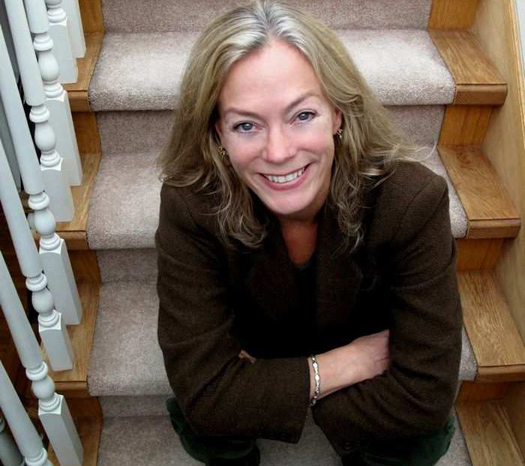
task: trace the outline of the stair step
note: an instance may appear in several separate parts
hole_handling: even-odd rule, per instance
[[[100,306],[96,326],[88,378],[89,391],[92,396],[167,395],[172,393],[167,378],[161,351],[157,341],[157,329],[158,299],[155,282],[122,282],[105,283],[100,289]],[[463,348],[460,375],[460,380],[472,380],[476,373],[476,365],[470,345],[464,332],[463,339]]]
[[[219,2],[211,0],[183,1],[159,0],[153,3],[145,3],[138,0],[103,0],[103,8],[105,24],[107,32],[196,31],[201,30],[218,15],[246,2],[242,0],[223,0]],[[364,2],[360,0],[336,0],[305,2],[298,0],[288,0],[288,4],[297,6],[307,11],[326,24],[335,29],[354,28],[388,28],[409,29],[416,28],[423,29],[427,27],[433,0],[368,0]]]
[[[144,153],[142,154],[121,154],[103,158],[91,200],[87,235],[91,249],[121,249],[154,248],[154,234],[158,225],[158,219],[160,200],[159,196],[161,184],[155,164],[156,153]],[[452,231],[455,237],[464,237],[467,229],[467,220],[462,207],[437,153],[433,154],[424,164],[448,180],[450,196],[450,212],[452,223]]]
[[[449,175],[457,191],[467,215],[469,224],[467,234],[467,238],[516,237],[521,224],[521,220],[512,200],[501,182],[497,173],[486,156],[482,152],[480,148],[454,146],[456,147],[439,147],[438,151]]]
[[[466,330],[473,347],[478,366],[478,375],[476,380],[482,382],[517,381],[525,381],[525,347],[507,304],[503,293],[492,271],[471,271],[457,273],[460,290]]]
[[[90,108],[88,96],[88,91],[92,76],[94,72],[100,53],[102,47],[104,34],[100,32],[85,35],[86,52],[84,57],[77,59],[78,74],[77,83],[65,84],[64,88],[68,94],[70,106],[72,112],[89,112]]]
[[[174,109],[177,104],[179,88],[183,67],[192,46],[198,34],[193,32],[166,32],[162,33],[141,33],[129,34],[107,33],[96,69],[90,85],[89,94],[92,110],[97,111],[162,110]],[[339,30],[339,35],[362,74],[383,105],[439,105],[452,103],[455,93],[455,83],[433,44],[427,31],[411,30]]]
[[[456,402],[456,409],[472,461],[475,466],[496,466],[521,465],[525,464],[524,460],[510,424],[503,400],[494,400],[482,402]]]
[[[174,113],[170,111],[154,111],[100,112],[96,114],[104,158],[113,154],[151,152],[159,152],[167,144]],[[432,146],[438,141],[446,107],[437,105],[429,105],[427,106],[391,106],[385,107],[391,112],[393,120],[401,130],[410,135],[410,140],[417,144],[425,146]]]
[[[456,85],[456,94],[454,100],[454,105],[500,105],[504,103],[507,92],[507,86],[504,78],[492,62],[484,52],[479,42],[473,33],[464,31],[430,30],[429,34],[443,59],[454,77]]]
[[[198,466],[203,464],[188,455],[182,446],[179,437],[174,431],[167,416],[150,417],[121,417],[105,418],[100,444],[98,466],[123,466],[128,464],[176,466]],[[297,445],[268,439],[258,439],[257,444],[261,452],[261,466],[280,466],[284,465],[297,466],[341,466],[341,461],[318,426],[314,423],[310,411],[301,437]],[[470,466],[471,464],[462,433],[456,422],[456,431],[447,454],[436,464],[439,466]]]

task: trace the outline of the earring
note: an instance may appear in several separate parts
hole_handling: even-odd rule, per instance
[[[218,148],[218,150],[221,156],[225,158],[227,158],[229,155],[226,149],[221,145],[219,145]]]
[[[337,135],[340,140],[342,140],[343,135],[343,131],[340,127],[336,132]]]

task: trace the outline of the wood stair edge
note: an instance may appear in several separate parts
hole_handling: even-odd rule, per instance
[[[55,383],[57,392],[63,394],[68,398],[86,398],[90,397],[88,390],[87,379],[92,348],[99,302],[100,283],[83,281],[78,282],[78,288],[83,308],[83,315],[82,322],[78,325],[67,327],[73,349],[74,361],[74,367],[72,370],[56,372],[50,369],[49,374]],[[43,346],[42,351],[44,355],[46,362],[49,366],[49,362]]]
[[[484,52],[479,42],[472,32],[461,30],[449,30],[429,29],[428,32],[435,46],[449,70],[456,84],[456,92],[453,105],[487,105],[494,106],[503,104],[507,94],[507,85],[503,76]]]
[[[488,401],[456,401],[456,410],[463,435],[471,458],[472,464],[476,466],[519,465],[525,464],[524,459],[510,422],[503,400],[492,400]]]
[[[507,304],[503,293],[499,286],[493,271],[464,271],[457,274],[463,312],[464,325],[476,359],[478,368],[476,382],[506,382],[525,381],[525,347]]]
[[[467,239],[501,238],[512,238],[517,237],[521,224],[520,216],[512,200],[491,163],[479,147],[467,146],[438,146],[439,155],[456,190],[467,216],[468,224]]]
[[[98,58],[100,54],[104,37],[104,32],[85,33],[86,52],[84,57],[77,59],[78,73],[77,83],[64,84],[64,88],[68,93],[72,113],[73,112],[91,112],[88,91]]]

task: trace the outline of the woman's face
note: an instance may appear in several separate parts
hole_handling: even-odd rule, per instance
[[[238,176],[278,218],[311,221],[327,199],[330,187],[331,169],[334,157],[334,135],[341,124],[341,113],[333,107],[323,94],[319,82],[311,65],[295,48],[282,41],[273,41],[269,45],[253,52],[235,64],[229,72],[219,97],[219,119],[215,125],[222,144],[228,152],[231,163]]]

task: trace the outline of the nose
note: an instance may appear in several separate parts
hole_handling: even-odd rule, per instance
[[[266,161],[278,164],[282,163],[293,157],[295,154],[293,139],[286,133],[286,129],[279,125],[269,128],[265,147],[263,151],[263,157]]]

